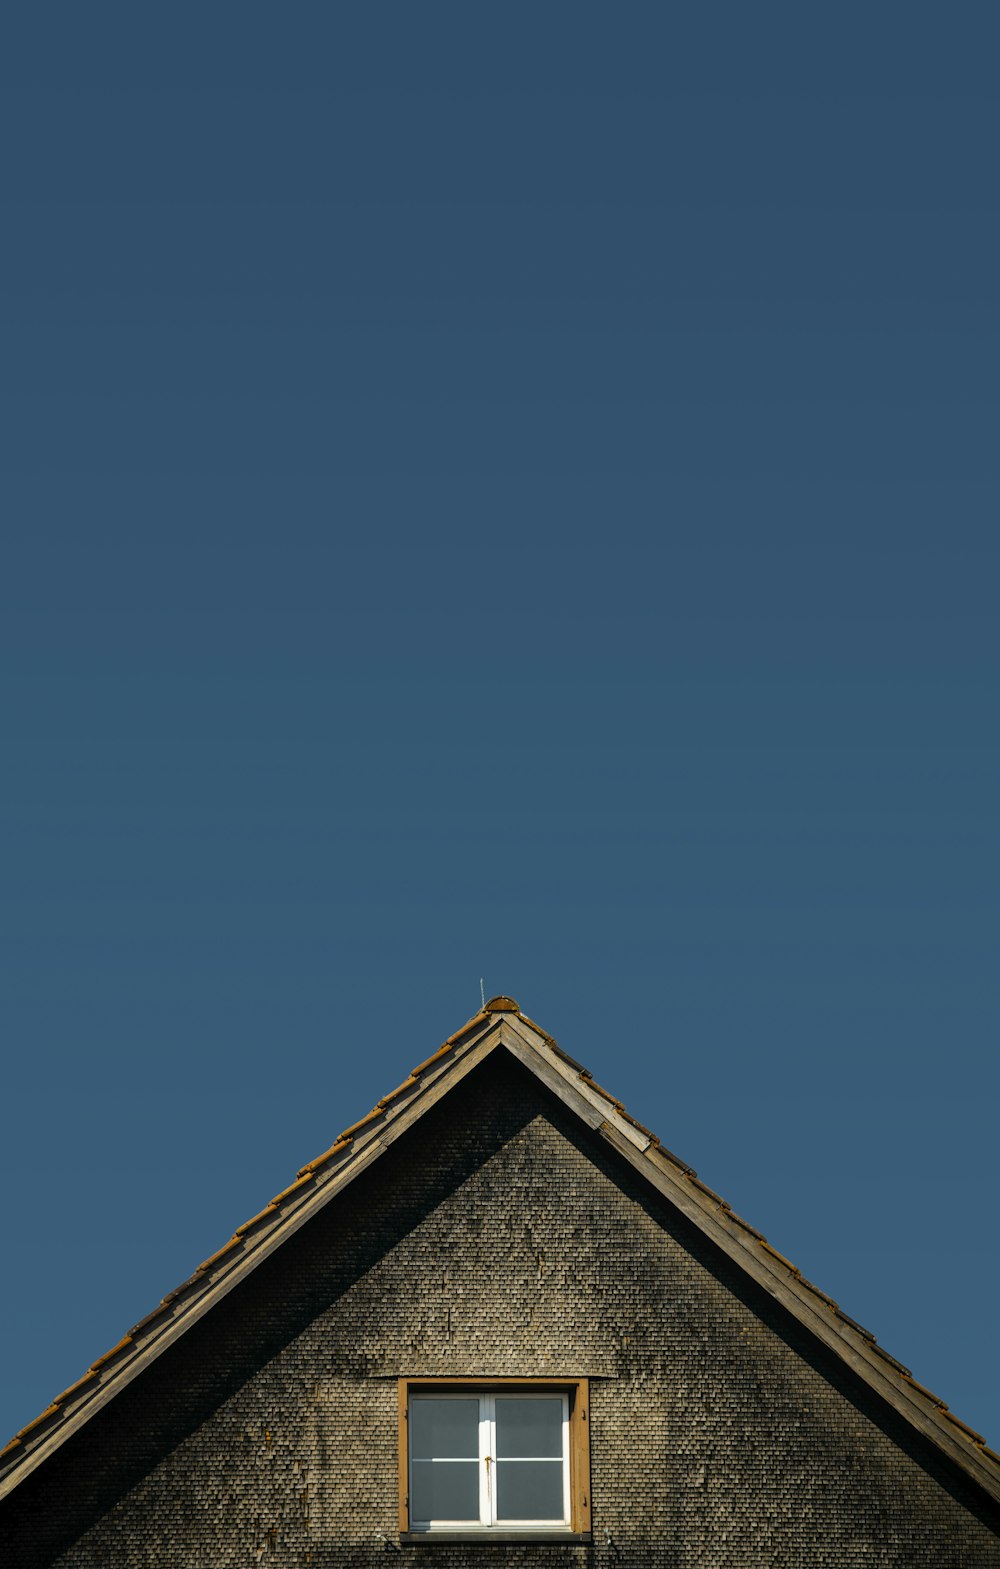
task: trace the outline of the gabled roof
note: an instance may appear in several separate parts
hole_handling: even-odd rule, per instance
[[[312,1217],[494,1050],[508,1050],[643,1178],[915,1428],[988,1493],[1000,1501],[1000,1456],[880,1346],[874,1336],[842,1311],[836,1302],[809,1281],[646,1128],[507,996],[494,998],[365,1116],[338,1135],[331,1148],[301,1168],[295,1180],[203,1263],[0,1451],[0,1498],[5,1497],[277,1248]]]

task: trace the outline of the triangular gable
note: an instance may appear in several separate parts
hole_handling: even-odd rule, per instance
[[[647,1182],[914,1427],[991,1496],[1000,1501],[1000,1456],[876,1343],[875,1337],[843,1312],[706,1185],[568,1055],[508,997],[496,997],[360,1120],[342,1132],[329,1150],[300,1169],[295,1181],[235,1232],[232,1237],[0,1451],[0,1498],[6,1496],[251,1272],[349,1184],[494,1050],[507,1050]]]

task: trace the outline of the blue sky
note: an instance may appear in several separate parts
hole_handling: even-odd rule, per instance
[[[7,1286],[0,1295],[0,1428],[19,1428],[479,1005],[479,989],[506,991],[958,1413],[1000,1448],[1000,1378],[995,1351],[998,1038],[997,385],[996,23],[987,8],[720,8],[677,20],[658,9],[388,7],[347,18],[322,10],[47,11],[47,34],[8,32],[1,50],[4,243],[0,257],[4,519],[0,589],[0,904]]]

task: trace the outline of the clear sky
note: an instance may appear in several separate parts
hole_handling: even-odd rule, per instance
[[[1000,1448],[998,1181],[998,403],[1000,238],[995,6],[385,6],[377,7],[28,7],[33,33],[6,31],[0,49],[2,412],[0,968],[5,1216],[0,1321],[0,1430],[19,1428],[479,1006],[480,991],[506,991],[965,1420]]]

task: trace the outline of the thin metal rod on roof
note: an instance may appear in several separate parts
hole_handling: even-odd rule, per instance
[[[485,999],[484,982],[482,977],[480,978],[481,996],[482,1006],[485,1010]]]

